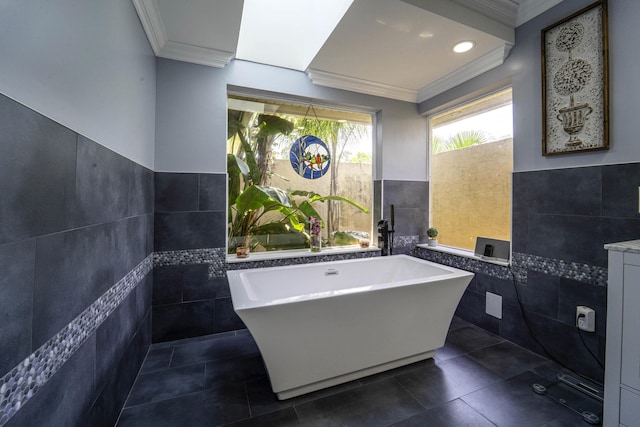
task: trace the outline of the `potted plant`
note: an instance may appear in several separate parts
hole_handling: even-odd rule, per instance
[[[429,246],[437,246],[437,241],[436,237],[438,236],[438,231],[435,227],[430,227],[427,231],[428,240],[427,242]]]

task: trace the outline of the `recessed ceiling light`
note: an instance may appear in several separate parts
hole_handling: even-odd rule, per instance
[[[418,35],[421,38],[425,39],[433,37],[433,33],[426,31],[422,32]]]
[[[452,50],[456,53],[462,53],[466,52],[470,50],[474,47],[475,43],[472,41],[464,41],[460,42],[455,45],[454,46]]]

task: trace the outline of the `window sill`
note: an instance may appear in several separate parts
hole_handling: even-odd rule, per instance
[[[282,251],[257,252],[253,252],[246,258],[239,258],[233,254],[227,254],[226,261],[228,264],[247,262],[294,258],[334,255],[361,252],[371,252],[381,250],[376,247],[362,248],[358,245],[354,245],[335,248],[325,248],[318,252],[312,252],[308,249],[302,249]]]
[[[483,262],[503,266],[509,266],[510,264],[508,260],[501,260],[503,259],[485,257],[476,255],[474,252],[467,250],[446,246],[442,245],[434,246],[430,246],[426,244],[419,244],[416,246],[421,248],[450,254],[455,255],[462,257],[473,259]]]

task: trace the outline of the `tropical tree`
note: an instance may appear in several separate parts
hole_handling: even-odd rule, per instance
[[[351,163],[371,163],[372,161],[372,157],[370,153],[360,152],[358,152],[354,154],[356,155],[351,155],[349,159],[350,164]]]
[[[273,145],[275,139],[283,135],[289,134],[293,129],[293,123],[287,120],[277,116],[253,113],[242,112],[230,110],[228,121],[228,133],[232,145],[237,139],[240,143],[237,149],[228,150],[244,159],[255,173],[251,178],[254,184],[261,185],[268,184],[271,172]]]
[[[366,126],[357,123],[327,120],[309,119],[305,117],[295,124],[304,131],[300,133],[313,135],[321,139],[327,144],[330,154],[330,196],[337,196],[339,192],[338,183],[339,171],[339,167],[345,153],[345,149],[348,144],[353,141],[364,136],[366,132]],[[327,207],[327,231],[329,238],[330,245],[334,245],[333,236],[340,228],[340,207],[339,203],[336,199],[335,201],[329,201]]]
[[[489,137],[486,132],[479,130],[470,130],[466,131],[462,131],[455,134],[448,139],[444,140],[436,136],[432,136],[432,152],[435,154],[467,147],[474,145],[483,144],[489,141]]]

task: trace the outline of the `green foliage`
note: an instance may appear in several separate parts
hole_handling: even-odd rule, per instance
[[[288,192],[277,187],[260,185],[261,177],[265,172],[260,170],[259,162],[256,158],[256,151],[267,138],[290,132],[294,128],[292,123],[279,117],[264,115],[258,116],[259,129],[253,139],[247,139],[247,129],[238,119],[230,115],[229,132],[236,132],[228,137],[240,140],[241,154],[227,154],[227,165],[229,193],[228,219],[229,225],[229,248],[231,253],[238,245],[261,245],[268,250],[308,246],[309,236],[304,229],[309,217],[314,216],[322,219],[313,204],[332,200],[346,202],[365,212],[369,211],[352,200],[339,196],[323,196],[310,191],[298,190]]]
[[[427,236],[432,239],[436,238],[438,235],[438,230],[435,228],[432,227],[427,230]]]
[[[354,155],[352,155],[349,159],[349,163],[372,163],[372,158],[371,154],[362,152],[358,152]]]
[[[443,140],[435,136],[432,139],[432,152],[436,154],[468,147],[474,145],[484,144],[484,143],[488,142],[489,138],[486,132],[479,130],[471,130],[467,131],[462,131],[457,133],[448,139],[447,140]]]
[[[358,243],[358,239],[357,239],[348,233],[339,231],[338,231],[334,234],[334,238],[335,244],[340,245],[349,245]]]
[[[258,117],[259,126],[258,124],[259,131],[255,138],[265,138],[265,137],[283,134],[286,135],[290,133],[293,129],[294,124],[287,120],[277,116],[261,114]]]

